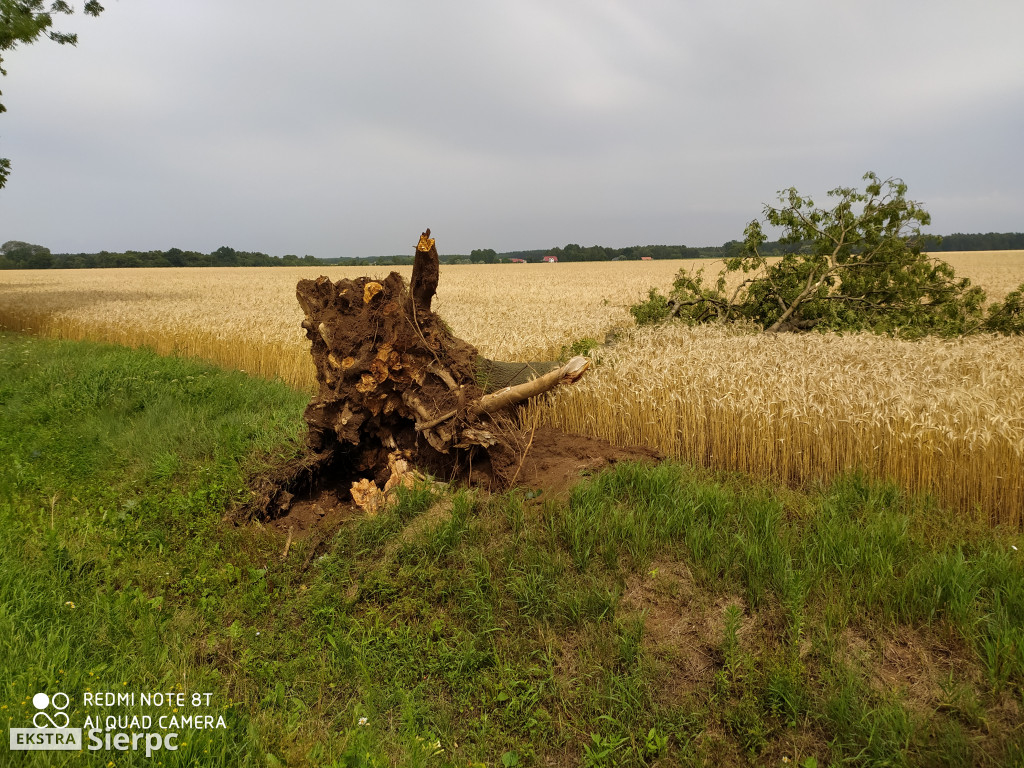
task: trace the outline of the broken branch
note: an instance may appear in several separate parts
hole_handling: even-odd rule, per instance
[[[487,413],[494,413],[548,391],[559,385],[575,383],[590,366],[590,359],[577,355],[561,367],[530,381],[486,395],[471,407],[471,414],[476,416]]]

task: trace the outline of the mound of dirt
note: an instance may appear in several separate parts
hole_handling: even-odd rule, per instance
[[[559,492],[571,487],[583,476],[597,472],[621,461],[659,461],[664,457],[653,449],[642,447],[619,447],[601,439],[566,433],[550,427],[539,427],[531,433],[521,435],[526,442],[521,453],[516,450],[498,452],[490,451],[490,467],[475,467],[466,477],[467,483],[490,489],[501,488],[501,478],[512,477],[512,485],[539,491]]]
[[[466,468],[462,475],[448,479],[490,492],[506,489],[511,485],[503,478],[514,477],[511,486],[552,495],[566,491],[586,476],[600,471],[622,461],[660,461],[664,457],[656,451],[643,447],[619,447],[601,439],[565,433],[549,427],[539,427],[531,434],[522,435],[528,443],[521,454],[511,451],[482,456],[480,461]],[[321,475],[321,481],[290,497],[286,511],[279,507],[280,514],[270,520],[271,526],[284,533],[291,532],[297,540],[317,528],[328,527],[367,513],[352,502],[350,487],[353,482],[348,474],[340,473],[336,475]],[[276,481],[268,478],[264,487],[272,487]],[[497,473],[494,464],[500,462]]]

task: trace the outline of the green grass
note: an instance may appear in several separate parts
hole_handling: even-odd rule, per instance
[[[78,702],[85,691],[165,691],[179,688],[214,693],[212,711],[225,716],[232,738],[200,736],[186,740],[167,764],[215,765],[244,760],[248,746],[235,736],[249,729],[250,714],[232,703],[231,677],[201,657],[210,639],[229,629],[234,619],[270,605],[246,567],[255,553],[251,534],[227,529],[219,523],[226,504],[243,492],[244,472],[276,453],[294,451],[303,397],[288,389],[198,364],[110,346],[46,342],[9,334],[0,336],[0,517],[5,534],[0,541],[0,683],[10,727],[30,727],[34,709],[29,700],[36,691],[68,691]],[[60,763],[62,752],[25,753],[24,765]],[[102,752],[88,755],[104,766],[112,755]]]
[[[554,500],[417,487],[376,517],[351,521],[327,542],[294,541],[284,561],[282,539],[259,526],[236,528],[221,521],[230,504],[244,497],[246,475],[297,450],[305,394],[193,362],[107,346],[61,343],[0,334],[0,517],[0,688],[10,727],[31,727],[33,693],[67,691],[76,725],[88,714],[154,713],[152,709],[81,707],[84,692],[209,691],[209,713],[225,717],[226,730],[181,730],[181,748],[147,758],[131,751],[26,752],[18,765],[467,766],[785,765],[1024,765],[1024,566],[1020,533],[970,528],[928,502],[853,475],[810,493],[768,488],[739,477],[717,477],[683,466],[621,464]]]

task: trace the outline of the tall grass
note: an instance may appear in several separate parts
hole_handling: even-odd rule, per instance
[[[634,331],[627,342],[601,353],[599,366],[580,383],[537,407],[541,422],[623,444],[648,444],[684,461],[719,469],[744,472],[792,484],[826,480],[859,468],[876,478],[892,480],[913,491],[933,494],[947,507],[974,518],[1016,526],[1024,524],[1024,339],[996,337],[908,342],[870,335],[754,335],[717,327],[676,327]]]

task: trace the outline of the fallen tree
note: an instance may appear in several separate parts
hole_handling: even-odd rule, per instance
[[[586,357],[575,357],[565,363],[506,363],[487,360],[470,344],[456,337],[431,308],[439,277],[439,256],[428,228],[417,245],[410,285],[395,271],[382,280],[365,277],[333,281],[326,277],[299,281],[296,296],[305,316],[302,325],[310,342],[319,390],[303,413],[308,426],[307,451],[297,462],[266,483],[254,513],[263,518],[283,515],[295,494],[309,488],[325,476],[334,475],[348,482],[371,482],[381,487],[395,483],[394,468],[401,461],[451,479],[481,466],[498,486],[512,482],[525,442],[514,420],[506,415],[514,406],[558,386],[578,381],[590,365]]]
[[[678,320],[691,324],[716,322],[745,322],[768,333],[819,331],[869,331],[912,337],[927,335],[953,336],[981,332],[1010,334],[1024,332],[1024,318],[1018,293],[985,309],[985,292],[968,279],[957,277],[951,265],[923,251],[927,241],[920,228],[931,220],[920,204],[906,198],[907,186],[901,179],[882,179],[868,172],[864,191],[842,186],[827,193],[835,202],[831,208],[821,208],[792,188],[779,192],[780,207],[764,206],[764,222],[784,232],[778,243],[790,250],[772,261],[761,249],[767,238],[758,219],[748,225],[740,253],[727,257],[715,283],[705,282],[703,270],[679,272],[667,297],[651,288],[647,300],[629,309],[639,325]],[[741,272],[744,277],[728,292],[725,285]]]

